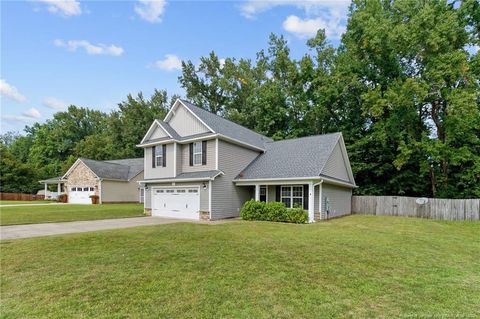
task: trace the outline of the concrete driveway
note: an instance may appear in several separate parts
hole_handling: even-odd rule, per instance
[[[0,239],[5,240],[9,239],[26,238],[44,236],[74,233],[78,233],[111,229],[117,229],[142,226],[168,224],[182,222],[186,222],[186,220],[176,219],[171,219],[156,217],[136,217],[132,218],[110,219],[101,220],[87,221],[62,222],[54,223],[34,224],[22,225],[0,226]]]

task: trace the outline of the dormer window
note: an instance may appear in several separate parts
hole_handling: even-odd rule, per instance
[[[193,164],[196,165],[202,165],[202,142],[197,142],[193,143]]]

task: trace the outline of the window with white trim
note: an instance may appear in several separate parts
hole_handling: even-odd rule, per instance
[[[303,208],[303,186],[281,186],[281,201],[285,204],[287,208]]]
[[[163,153],[163,149],[162,145],[155,147],[155,161],[156,167],[160,167],[163,166],[163,158],[164,154]]]
[[[202,142],[194,142],[193,145],[193,165],[202,165]]]

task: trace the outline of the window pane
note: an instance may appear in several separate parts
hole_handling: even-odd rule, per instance
[[[85,191],[89,191],[89,188],[88,187],[84,187],[83,191],[84,190]]]
[[[290,197],[291,195],[291,187],[282,187],[281,189],[282,197]]]
[[[303,198],[293,198],[293,208],[303,208]]]
[[[289,198],[282,198],[282,202],[285,203],[286,207],[289,208],[291,207],[291,199]]]
[[[72,187],[71,190],[72,191],[76,191],[76,187]]]
[[[202,143],[200,142],[195,142],[193,145],[193,149],[194,153],[201,153],[202,151]]]
[[[92,187],[90,187],[90,191],[94,191],[94,188]]]
[[[161,156],[157,156],[156,159],[156,166],[163,166],[163,157]]]
[[[260,194],[261,196],[265,196],[266,194],[266,187],[260,187]]]
[[[293,187],[293,196],[296,197],[303,197],[303,186],[297,186]]]
[[[155,155],[158,156],[162,156],[163,154],[163,145],[157,145],[155,148]]]
[[[201,153],[199,154],[194,154],[194,164],[201,164],[202,162],[202,155]]]

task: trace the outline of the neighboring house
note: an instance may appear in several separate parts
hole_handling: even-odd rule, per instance
[[[100,161],[83,158],[79,158],[63,176],[41,181],[40,182],[45,184],[45,191],[48,184],[57,184],[57,194],[66,193],[68,196],[68,203],[91,204],[90,196],[95,195],[99,196],[99,203],[139,202],[143,202],[143,194],[144,190],[139,186],[139,181],[144,180],[144,158],[125,159]]]
[[[145,211],[155,216],[159,216],[190,219],[207,219],[214,220],[239,216],[240,209],[244,202],[252,198],[263,201],[280,201],[285,203],[287,207],[302,207],[308,211],[310,222],[351,213],[351,190],[356,187],[341,132],[337,133],[279,141],[273,140],[198,107],[186,101],[178,99],[163,121],[159,120],[154,121],[138,147],[144,148],[145,172],[145,179],[140,182],[145,188]]]

